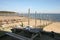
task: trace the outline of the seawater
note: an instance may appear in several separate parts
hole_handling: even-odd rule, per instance
[[[32,13],[29,15],[30,18],[42,19],[45,20],[57,21],[60,21],[60,14],[47,14],[49,13],[45,14],[41,14],[39,13],[37,14],[36,12],[36,15]],[[23,14],[23,16],[28,17],[28,15],[29,14]]]

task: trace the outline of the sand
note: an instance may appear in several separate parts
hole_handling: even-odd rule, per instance
[[[57,33],[60,33],[60,22],[55,22],[45,27],[43,30],[49,32],[53,31]]]
[[[9,29],[13,28],[19,25],[21,25],[22,22],[24,27],[28,25],[28,18],[27,17],[19,17],[19,16],[3,16],[4,17],[0,16],[0,24],[1,24],[0,26],[0,30],[7,31],[7,32],[11,32],[11,30]],[[39,28],[42,27],[44,31],[47,31],[50,32],[53,31],[57,33],[60,33],[60,22],[52,22],[52,21],[47,21],[47,20],[39,20],[38,19],[36,20],[36,25],[35,25],[35,19],[32,19],[30,18],[30,23],[29,24],[30,24],[30,26],[32,26],[32,28],[35,28],[36,27],[36,28]],[[43,35],[41,36],[41,40],[45,40],[46,39],[46,40],[55,40],[49,37],[49,36]],[[44,27],[41,26],[41,25],[44,25]],[[6,20],[4,21],[4,20]],[[7,20],[7,21],[6,21]],[[2,24],[1,23],[2,23]],[[2,25],[2,26],[1,25]]]
[[[19,16],[0,16],[0,23],[2,23],[2,24],[6,24],[7,26],[11,24],[17,24],[18,23],[18,24],[21,24],[22,21],[24,26],[27,26],[28,25],[28,18],[27,17],[19,17]],[[36,19],[36,25],[35,25],[35,19],[32,19],[30,18],[29,22],[30,21],[29,24],[30,26],[40,26],[40,25],[45,25],[50,23],[50,21],[46,21],[46,20],[38,20],[38,19]],[[7,24],[8,24],[8,25]]]
[[[0,26],[3,25],[2,27],[4,27],[4,28],[13,28],[15,27],[22,24],[23,23],[23,25],[25,27],[25,26],[28,26],[28,18],[27,17],[19,17],[19,16],[0,16],[0,23],[1,25]],[[54,32],[59,32],[60,33],[59,29],[60,30],[60,22],[51,22],[51,21],[47,21],[47,20],[39,20],[39,19],[36,19],[36,25],[35,25],[35,19],[32,19],[30,18],[29,26],[32,26],[32,28],[35,28],[36,27],[36,28],[41,28],[42,27],[45,31],[50,31],[53,30]],[[7,20],[7,21],[6,20]],[[1,23],[2,23],[2,24]],[[44,26],[44,27],[43,26]]]
[[[36,22],[36,26],[35,23],[35,19],[30,19],[29,25],[33,27],[37,27],[43,25],[47,25],[51,23],[51,21],[42,20],[38,20],[37,18]],[[28,25],[28,18],[24,23],[23,21],[24,26]]]

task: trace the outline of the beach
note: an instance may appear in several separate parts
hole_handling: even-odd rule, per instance
[[[31,28],[43,28],[43,31],[50,32],[52,31],[56,33],[60,33],[60,22],[53,22],[53,21],[49,21],[49,20],[39,20],[39,19],[37,19],[36,20],[31,18],[29,19],[29,25],[28,25],[28,18],[27,17],[19,17],[19,16],[8,16],[9,17],[5,16],[4,18],[3,17],[1,17],[2,19],[0,20],[0,23],[2,23],[1,25],[3,25],[0,27],[0,33],[1,35],[0,36],[4,35],[4,33],[3,32],[12,32],[11,29],[16,28],[17,26],[21,26],[23,22],[23,27],[26,27],[26,26],[32,26]],[[41,34],[42,36],[40,38],[41,40],[45,40],[45,39],[48,40],[49,39],[49,40],[54,40],[54,39],[47,35]],[[5,39],[9,37],[6,37],[6,38],[4,37]],[[35,22],[36,22],[36,25],[35,25]],[[1,33],[1,31],[4,31]],[[6,18],[4,19],[4,18]],[[4,20],[5,20],[5,21]],[[7,20],[7,21],[6,20]],[[20,28],[20,27],[19,27]],[[3,38],[2,39],[3,39]]]
[[[26,17],[12,16],[0,16],[0,25],[4,25],[6,27],[11,27],[12,26],[13,27],[19,25],[21,25],[22,22],[24,26],[28,26],[28,18]],[[29,24],[30,26],[35,27],[36,25],[36,27],[41,25],[45,25],[50,23],[50,21],[42,20],[35,19],[37,20],[33,19],[30,18],[29,21],[30,21]],[[35,26],[35,22],[36,20],[36,24]]]
[[[36,20],[31,18],[29,19],[29,25],[28,25],[28,18],[27,17],[19,17],[19,16],[8,16],[8,17],[7,16],[4,16],[2,17],[2,16],[0,16],[0,23],[5,30],[7,28],[7,29],[11,29],[11,28],[17,27],[17,26],[21,26],[23,22],[23,27],[26,27],[26,26],[31,26],[32,28],[43,28],[44,31],[47,31],[50,32],[50,31],[54,31],[54,32],[60,33],[59,29],[60,30],[60,22],[52,22],[52,21],[48,21],[48,20],[39,20],[39,19],[37,19]],[[37,22],[35,23],[35,22]],[[1,24],[1,23],[3,23]],[[4,21],[5,20],[5,21]],[[7,20],[7,21],[6,20]],[[2,21],[2,22],[1,22]],[[3,25],[2,24],[3,24]],[[7,31],[7,30],[6,31]]]
[[[8,24],[18,24],[16,23],[21,24],[21,21],[25,27],[26,26],[28,25],[28,19],[29,18],[25,17],[13,16],[0,16],[0,23],[5,24],[5,25]],[[29,21],[29,25],[34,26],[44,25],[48,24],[52,21],[43,20],[35,19],[37,20],[30,18]],[[36,21],[36,25],[35,25],[35,21]]]
[[[43,25],[47,25],[51,23],[51,21],[43,20],[35,19],[37,20],[33,19],[29,19],[30,22],[29,21],[29,25],[33,27],[37,27],[38,29],[38,27]],[[24,26],[28,26],[28,19],[26,18],[24,19],[27,19],[23,22]],[[36,20],[36,24],[35,22]]]
[[[47,26],[43,29],[44,31],[51,32],[52,31],[56,33],[60,33],[60,22],[55,22]]]

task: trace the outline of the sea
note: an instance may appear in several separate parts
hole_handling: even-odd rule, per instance
[[[37,19],[48,20],[52,21],[56,21],[60,22],[60,14],[54,13],[56,14],[52,13],[39,13],[33,14],[35,13],[30,13],[29,16],[26,12],[25,14],[20,14],[20,16],[23,16],[35,19],[36,18]]]

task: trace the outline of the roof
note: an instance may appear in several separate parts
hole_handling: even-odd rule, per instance
[[[17,12],[7,11],[0,11],[0,13],[15,13]]]

